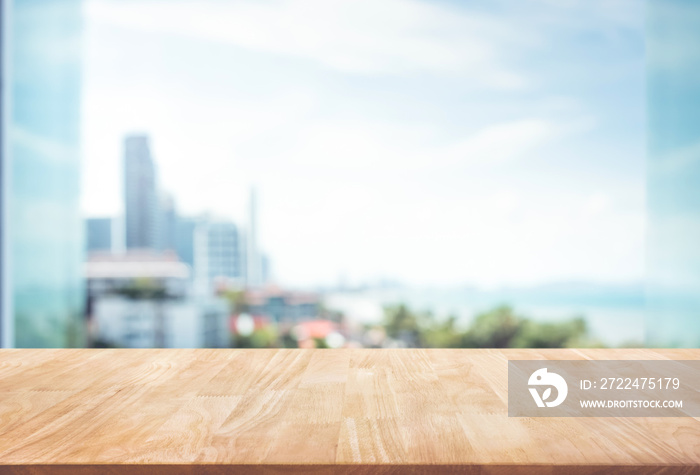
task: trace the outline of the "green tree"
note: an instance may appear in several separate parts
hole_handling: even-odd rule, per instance
[[[220,296],[226,299],[229,303],[231,313],[236,314],[245,313],[249,312],[249,305],[246,299],[245,292],[244,290],[238,290],[228,289],[221,292]]]
[[[131,281],[116,291],[119,294],[131,299],[163,300],[168,296],[165,287],[153,279],[145,278],[139,278]]]
[[[387,335],[391,338],[402,341],[409,346],[422,346],[422,329],[420,324],[421,316],[411,310],[403,303],[398,305],[385,307],[384,312],[385,327]]]
[[[273,326],[270,325],[254,330],[250,335],[246,336],[235,334],[232,337],[232,346],[235,348],[273,348],[279,346],[277,345],[278,335],[276,330]]]
[[[424,346],[431,348],[458,348],[463,347],[463,332],[458,329],[456,325],[457,320],[455,316],[451,315],[444,321],[434,323],[424,330],[421,339]]]
[[[561,348],[573,346],[589,346],[586,342],[587,329],[585,320],[581,317],[559,322],[536,322],[528,320],[524,321],[519,333],[515,337],[512,342],[513,347],[524,348]]]
[[[513,341],[522,329],[524,323],[522,318],[516,315],[511,307],[506,305],[502,305],[490,311],[478,314],[463,338],[463,344],[465,347],[488,348],[506,348],[513,347]]]
[[[416,313],[404,304],[386,307],[384,314],[384,327],[388,337],[402,341],[409,346],[440,348],[553,348],[576,347],[602,347],[600,342],[590,339],[585,319],[580,317],[554,322],[541,322],[529,319],[516,314],[512,307],[503,305],[477,315],[466,331],[459,329],[456,316],[451,316],[445,320],[437,321],[428,313]]]

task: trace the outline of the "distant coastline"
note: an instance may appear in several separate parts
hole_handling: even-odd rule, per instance
[[[333,290],[324,292],[324,302],[328,308],[342,312],[351,320],[367,323],[381,322],[383,306],[400,303],[404,303],[417,310],[431,312],[438,320],[454,314],[461,325],[467,326],[477,314],[503,304],[511,305],[517,313],[537,321],[556,321],[579,317],[585,317],[591,336],[611,347],[626,345],[642,345],[644,341],[644,325],[645,309],[644,290],[642,284],[618,285],[606,285],[582,283],[559,283],[527,288],[507,288],[492,290],[483,290],[462,287],[438,288],[398,286],[375,288]]]

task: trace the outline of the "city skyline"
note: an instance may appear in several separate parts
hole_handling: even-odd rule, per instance
[[[167,189],[173,190],[185,215],[209,210],[245,223],[246,191],[254,183],[261,192],[260,244],[274,257],[276,274],[283,283],[310,285],[334,283],[344,274],[351,283],[391,278],[418,284],[531,285],[563,279],[616,283],[642,280],[644,272],[644,171],[643,14],[634,2],[502,2],[459,5],[449,2],[391,1],[380,12],[368,2],[341,2],[328,10],[319,4],[288,1],[258,6],[247,2],[180,4],[164,9],[162,2],[121,2],[94,0],[86,1],[85,160],[83,213],[87,216],[119,213],[120,172],[115,158],[123,134],[147,131]],[[308,6],[314,5],[314,23],[304,19]]]
[[[217,217],[208,212],[194,216],[182,215],[178,209],[175,195],[162,187],[159,177],[159,169],[150,151],[150,140],[147,134],[131,134],[124,137],[123,156],[124,183],[123,192],[123,215],[85,218],[87,260],[97,256],[111,255],[122,258],[133,257],[145,252],[166,257],[172,255],[191,268],[193,290],[201,295],[212,293],[222,286],[258,287],[270,282],[269,258],[260,250],[257,237],[257,201],[255,188],[250,190],[247,226],[242,227],[231,219]]]
[[[84,264],[115,271],[94,276],[93,291],[117,274],[128,281],[113,293],[119,298],[162,295],[149,281],[151,264],[169,262],[187,271],[188,296],[219,299],[219,311],[245,312],[255,298],[248,290],[264,288],[271,307],[287,292],[323,294],[325,311],[379,320],[390,315],[387,305],[407,305],[437,322],[448,316],[467,321],[506,302],[543,321],[574,315],[578,333],[615,345],[643,341],[648,345],[695,346],[698,281],[697,158],[695,57],[692,48],[698,9],[683,0],[650,4],[647,21],[634,1],[535,0],[462,3],[392,0],[385,3],[339,0],[330,7],[319,0],[165,2],[96,0],[56,3],[46,10],[26,0],[2,6],[13,28],[2,37],[3,115],[0,124],[3,181],[0,298],[3,310],[0,339],[4,346],[82,346],[86,335],[81,316],[108,318],[91,294],[85,302]],[[189,322],[206,334],[205,306],[194,306]],[[275,258],[275,285],[268,286],[270,263],[262,248]],[[159,322],[154,345],[164,345]]]

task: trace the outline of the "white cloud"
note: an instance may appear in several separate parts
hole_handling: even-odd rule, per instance
[[[520,120],[501,123],[490,125],[480,130],[475,134],[458,143],[449,146],[448,155],[453,163],[490,163],[500,162],[520,155],[547,140],[553,138],[559,127],[546,120],[535,118],[529,118]]]
[[[521,31],[516,40],[506,24],[477,13],[467,15],[457,10],[414,0],[386,0],[379,2],[368,0],[287,0],[264,2],[244,0],[233,2],[175,2],[145,1],[136,3],[105,0],[93,0],[87,3],[86,13],[89,22],[114,25],[136,30],[177,35],[229,44],[243,48],[307,60],[339,71],[360,74],[397,74],[417,72],[440,73],[457,73],[483,85],[499,88],[519,88],[527,81],[521,74],[504,67],[504,56],[509,49],[527,41],[527,34]]]
[[[547,120],[536,118],[528,118],[493,124],[474,130],[465,130],[462,138],[444,139],[433,126],[399,124],[376,121],[334,121],[312,122],[299,126],[297,139],[293,145],[283,151],[284,161],[293,166],[364,170],[376,173],[381,171],[434,169],[457,166],[461,168],[497,164],[516,159],[545,142],[561,135],[565,128],[563,124],[554,124]]]
[[[287,284],[333,283],[342,271],[355,281],[385,276],[417,283],[529,284],[558,279],[624,280],[641,276],[643,203],[628,183],[619,183],[611,171],[622,155],[616,153],[602,169],[599,165],[602,141],[625,142],[595,126],[591,113],[604,114],[588,97],[570,96],[568,88],[554,82],[552,92],[530,89],[502,90],[525,84],[515,56],[538,41],[516,25],[530,21],[465,14],[463,9],[408,0],[315,2],[307,1],[236,2],[122,1],[93,0],[87,1],[89,57],[86,66],[85,130],[87,163],[85,209],[92,214],[120,209],[122,137],[132,129],[149,132],[163,181],[187,213],[207,209],[243,221],[247,186],[256,182],[260,192],[261,240],[273,259],[274,271]],[[630,213],[621,204],[633,202]]]
[[[596,218],[610,209],[611,205],[611,201],[609,195],[603,192],[595,192],[586,199],[582,207],[582,216],[585,218]]]

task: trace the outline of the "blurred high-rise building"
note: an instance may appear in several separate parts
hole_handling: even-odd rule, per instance
[[[159,222],[157,227],[158,235],[158,249],[165,251],[177,251],[178,216],[174,198],[170,193],[163,192],[160,197],[158,212]]]
[[[102,251],[112,251],[113,222],[112,218],[107,217],[105,218],[89,218],[85,220],[87,252]]]
[[[261,273],[260,275],[261,283],[265,284],[271,281],[272,275],[271,264],[269,256],[265,254],[261,254],[260,259],[260,269]]]
[[[190,278],[190,269],[171,252],[141,251],[133,251],[122,254],[93,253],[85,264],[85,276],[87,281],[90,305],[90,316],[91,344],[96,346],[113,345],[126,348],[151,347],[187,348],[196,347],[227,347],[229,342],[228,319],[228,304],[225,299],[208,296],[189,297]]]
[[[258,243],[258,238],[257,193],[254,187],[250,190],[249,205],[249,213],[248,217],[249,221],[246,238],[245,280],[247,285],[253,287],[261,285],[262,281],[261,276],[261,261]]]
[[[242,251],[240,235],[237,226],[231,222],[206,219],[199,223],[195,231],[194,240],[194,269],[196,282],[202,287],[211,290],[220,280],[226,283],[242,283],[244,276],[241,255]]]
[[[184,217],[180,216],[177,220],[176,227],[176,246],[175,251],[181,261],[187,264],[192,268],[194,267],[194,242],[195,230],[200,219],[192,217]]]
[[[124,184],[126,249],[150,249],[154,250],[159,248],[159,227],[160,223],[159,208],[159,198],[157,190],[156,168],[151,154],[148,137],[144,135],[132,135],[126,137],[124,145]]]
[[[33,347],[82,346],[84,341],[84,293],[82,270],[84,251],[84,225],[79,213],[80,156],[80,113],[82,2],[78,0],[46,0],[41,2],[26,0],[1,0],[0,5],[0,78],[2,114],[0,118],[0,177],[2,181],[0,205],[0,268],[0,329],[2,346]]]

